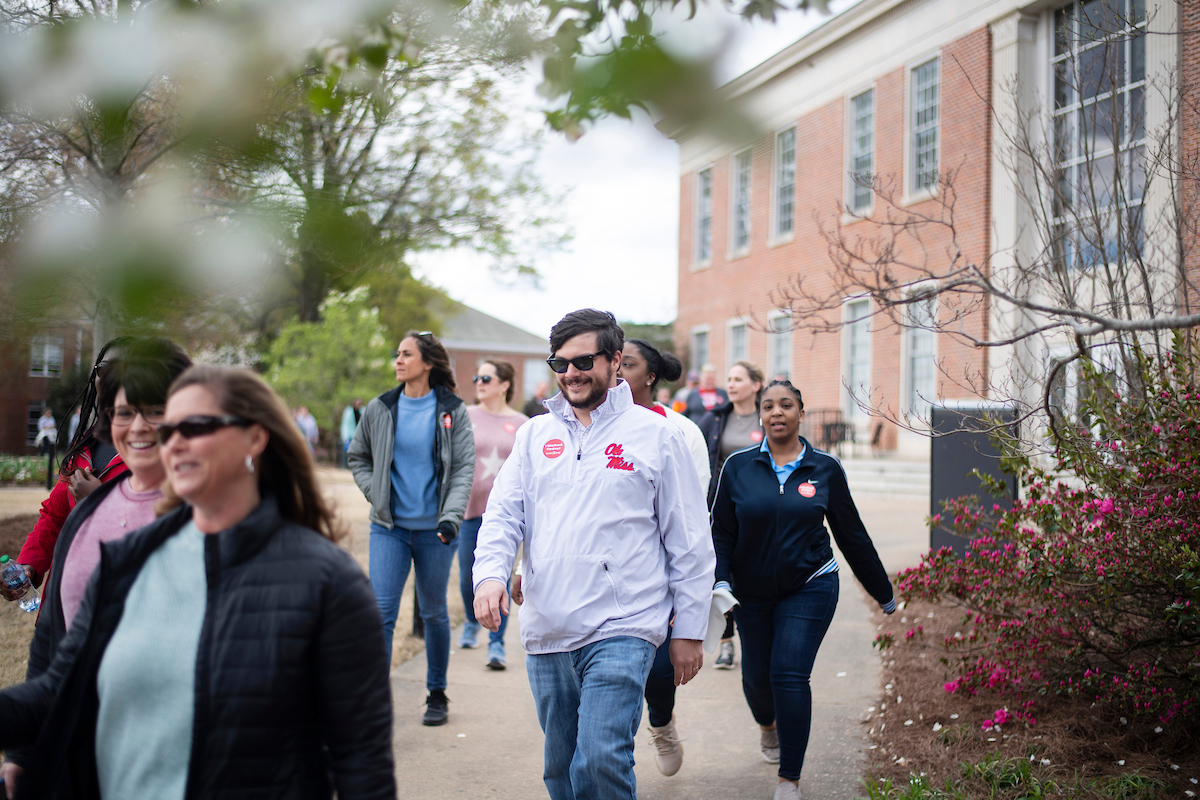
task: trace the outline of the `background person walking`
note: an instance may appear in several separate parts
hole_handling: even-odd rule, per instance
[[[804,409],[801,394],[789,381],[773,381],[761,395],[761,416],[767,434],[761,446],[736,452],[724,463],[712,512],[712,533],[717,556],[717,587],[730,589],[740,602],[734,611],[741,636],[743,689],[752,714],[761,727],[760,744],[765,759],[780,766],[775,800],[800,800],[799,782],[811,726],[812,704],[810,678],[817,651],[831,623],[839,595],[838,568],[823,522],[827,523],[856,576],[888,614],[895,610],[892,586],[855,507],[840,463],[831,455],[813,449],[798,433]]]
[[[466,619],[459,646],[467,650],[476,647],[480,626],[474,615],[474,587],[472,573],[477,536],[490,492],[500,469],[512,451],[518,429],[530,419],[509,406],[514,392],[515,369],[507,361],[488,360],[481,363],[472,379],[478,404],[467,408],[472,423],[476,455],[474,478],[465,518],[460,529],[458,543],[460,587]],[[506,669],[506,654],[504,640],[508,619],[505,615],[497,631],[490,631],[487,664],[492,670]]]
[[[457,535],[468,502],[475,466],[475,447],[470,420],[464,404],[454,393],[456,386],[447,351],[432,333],[410,331],[399,345],[394,364],[398,387],[368,402],[348,453],[348,462],[357,485],[370,503],[369,573],[383,621],[384,643],[390,661],[401,595],[410,570],[415,571],[415,588],[425,629],[428,694],[423,724],[440,725],[447,721],[446,673],[449,659],[450,627],[447,606],[448,581],[455,550],[450,544]]]

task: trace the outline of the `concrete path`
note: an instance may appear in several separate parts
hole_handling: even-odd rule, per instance
[[[395,751],[401,795],[407,798],[485,797],[490,798],[541,798],[547,796],[541,780],[543,740],[523,666],[517,614],[508,630],[508,670],[499,673],[485,668],[485,649],[458,650],[455,630],[448,679],[450,723],[435,729],[420,725],[425,694],[425,661],[423,653],[392,671],[395,718]],[[652,800],[695,798],[771,798],[777,780],[776,767],[763,761],[758,748],[758,731],[741,693],[740,670],[722,671],[711,668],[712,655],[698,678],[677,692],[676,723],[684,742],[685,762],[678,775],[666,779],[655,767],[644,714],[635,752],[639,799]],[[843,568],[841,600],[830,631],[820,651],[813,674],[814,726],[801,784],[804,796],[824,800],[851,800],[863,794],[860,783],[865,742],[859,718],[879,697],[879,657],[871,646],[875,631],[868,599],[848,568]],[[859,508],[890,573],[915,563],[929,540],[922,524],[927,500],[866,501]]]

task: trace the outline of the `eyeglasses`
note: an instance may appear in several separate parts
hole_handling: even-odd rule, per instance
[[[232,426],[247,427],[255,423],[250,420],[232,415],[191,415],[176,423],[163,423],[158,426],[156,434],[159,443],[164,446],[177,431],[184,439],[188,439],[212,434],[221,429]]]
[[[574,365],[578,371],[588,371],[592,369],[594,364],[594,359],[599,356],[608,355],[603,351],[599,351],[591,354],[568,359],[557,357],[551,357],[545,360],[552,371],[558,374],[566,373],[569,366]]]
[[[165,406],[159,405],[144,407],[125,405],[112,408],[106,413],[111,425],[117,427],[127,427],[133,424],[136,417],[140,414],[146,422],[152,425],[158,425],[162,423],[165,417]]]
[[[481,383],[485,385],[489,384],[493,380],[492,376],[488,375],[476,375],[472,377],[472,383],[476,384]]]

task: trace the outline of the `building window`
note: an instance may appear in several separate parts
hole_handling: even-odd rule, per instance
[[[910,191],[914,193],[936,188],[938,176],[939,81],[939,58],[935,57],[911,70],[911,142],[910,165],[911,172]]]
[[[792,235],[794,226],[795,175],[796,171],[795,128],[790,128],[776,134],[775,147],[775,177],[774,208],[774,236],[778,238]]]
[[[907,408],[909,413],[925,419],[928,415],[935,391],[935,335],[934,331],[936,309],[934,296],[930,296],[915,301],[908,306],[907,351]]]
[[[779,379],[789,380],[792,357],[792,325],[790,316],[783,314],[773,316],[769,319],[768,354],[768,380]]]
[[[732,366],[735,362],[748,359],[748,326],[743,321],[729,325],[728,330],[728,361],[727,368]]]
[[[1104,2],[1074,3],[1054,11],[1054,53],[1052,60],[1054,95],[1052,112],[1057,186],[1053,189],[1056,260],[1067,268],[1085,268],[1118,261],[1123,251],[1131,256],[1140,253],[1143,235],[1142,202],[1145,186],[1145,130],[1143,108],[1145,88],[1145,12],[1143,0],[1108,0]]]
[[[29,402],[27,414],[27,444],[30,446],[35,446],[38,433],[38,424],[42,414],[46,406],[45,402]]]
[[[61,374],[63,363],[63,341],[61,337],[41,334],[34,336],[31,341],[29,375],[35,377],[46,377],[55,378]]]
[[[849,210],[856,213],[867,211],[871,206],[874,163],[873,157],[874,139],[874,90],[868,90],[853,97],[850,102],[851,110],[849,181],[847,192],[847,205]]]
[[[847,304],[845,333],[846,339],[845,353],[846,363],[844,372],[848,389],[845,414],[852,420],[864,419],[866,414],[856,401],[865,401],[869,396],[870,374],[870,361],[869,300],[857,300]]]
[[[694,331],[691,335],[690,350],[690,361],[692,370],[700,370],[703,366],[709,362],[709,332],[705,330]]]
[[[537,358],[526,358],[524,362],[522,388],[524,397],[528,399],[534,398],[538,384],[544,382],[551,386],[550,375],[547,365],[543,359]]]
[[[748,251],[750,244],[750,189],[752,152],[748,149],[735,155],[733,159],[732,226],[733,231],[732,242],[734,254]]]
[[[700,263],[706,263],[711,260],[712,252],[712,168],[707,168],[697,173],[696,257],[696,261]]]

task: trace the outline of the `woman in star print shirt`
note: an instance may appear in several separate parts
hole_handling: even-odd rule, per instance
[[[499,360],[488,360],[481,363],[473,380],[477,404],[467,408],[474,431],[476,447],[476,467],[470,497],[458,539],[460,570],[460,584],[466,619],[459,646],[465,649],[476,648],[480,626],[473,614],[474,597],[472,571],[477,536],[490,492],[501,467],[511,453],[517,430],[530,418],[508,406],[514,392],[515,371],[510,363]],[[498,631],[489,634],[487,667],[497,670],[506,669],[504,639],[508,618],[504,616]]]

